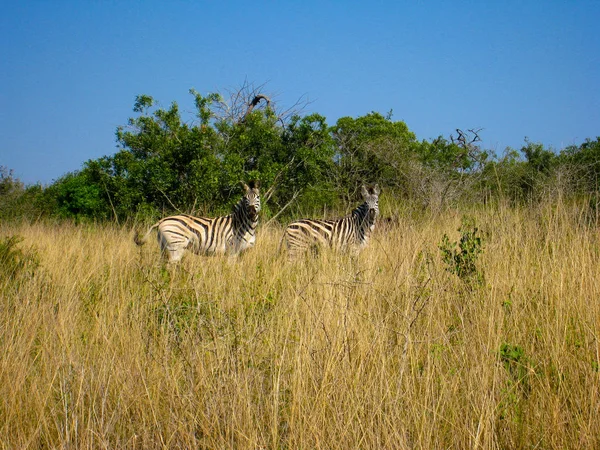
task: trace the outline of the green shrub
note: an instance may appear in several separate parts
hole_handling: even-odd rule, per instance
[[[442,259],[446,265],[446,270],[457,275],[462,280],[470,283],[474,282],[481,283],[483,280],[483,275],[479,271],[476,264],[477,260],[483,250],[482,237],[478,235],[479,231],[477,227],[469,224],[467,220],[463,219],[463,223],[458,230],[461,234],[459,242],[451,242],[448,236],[444,234],[442,241],[439,247],[442,255]]]

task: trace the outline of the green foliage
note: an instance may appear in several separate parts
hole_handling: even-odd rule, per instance
[[[140,113],[144,111],[147,111],[152,106],[154,102],[153,98],[147,95],[138,95],[134,104],[134,109],[133,107],[134,112],[136,112]]]
[[[556,166],[557,161],[557,155],[552,151],[544,148],[543,144],[537,143],[533,143],[526,139],[526,145],[520,149],[525,158],[525,169],[521,179],[521,187],[523,192],[526,197],[531,197],[532,194],[536,194],[551,175],[552,171]]]
[[[15,208],[17,207],[19,197],[23,195],[24,189],[23,183],[14,177],[13,171],[3,166],[0,166],[0,218],[5,220],[13,216]]]
[[[448,141],[445,137],[440,136],[431,142],[423,141],[419,150],[421,159],[426,167],[456,176],[463,172],[468,171],[473,169],[476,163],[472,154],[469,153],[469,149],[460,146],[453,142]]]
[[[556,160],[556,155],[551,151],[544,148],[543,144],[537,143],[533,143],[526,138],[526,146],[522,147],[521,151],[525,157],[527,164],[532,172],[547,174],[549,173]]]
[[[517,384],[521,392],[526,396],[531,392],[531,386],[529,378],[532,368],[529,360],[526,356],[523,347],[516,345],[512,345],[508,343],[502,343],[499,350],[499,355],[500,361],[507,372],[511,376],[510,383]]]
[[[331,130],[336,147],[335,159],[337,170],[338,185],[346,188],[357,189],[362,184],[368,182],[378,182],[389,187],[403,184],[399,178],[410,159],[414,158],[415,152],[419,146],[415,136],[402,121],[392,121],[390,116],[385,117],[378,113],[374,112],[357,118],[343,117],[338,120]]]
[[[509,376],[506,387],[503,390],[503,401],[499,404],[500,418],[505,419],[511,417],[516,424],[522,425],[524,412],[523,401],[527,399],[530,394],[532,389],[530,377],[533,370],[524,350],[521,346],[509,344],[505,342],[501,344],[498,354],[501,363]]]
[[[197,122],[190,124],[182,119],[177,103],[172,103],[168,109],[154,108],[155,103],[153,97],[142,95],[137,97],[134,106],[137,117],[129,119],[127,126],[118,127],[116,134],[120,149],[115,155],[86,162],[80,172],[63,177],[52,187],[50,195],[61,217],[78,217],[127,219],[134,214],[144,217],[182,211],[199,214],[227,214],[238,200],[241,192],[239,181],[260,178],[264,191],[272,190],[265,202],[265,211],[280,209],[293,199],[299,202],[320,206],[331,200],[331,195],[316,193],[329,191],[329,175],[332,165],[333,146],[325,119],[317,114],[304,117],[293,116],[288,126],[283,126],[271,109],[255,110],[238,123],[229,117],[218,116],[214,108],[224,102],[219,94],[200,95],[196,90],[191,90],[196,107]]]
[[[296,203],[298,209],[305,212],[311,211],[335,204],[337,195],[332,179],[334,168],[333,158],[335,150],[333,140],[324,116],[313,114],[305,117],[293,116],[282,137],[283,168],[277,175],[279,188],[275,194],[273,200],[278,209],[283,207],[297,196]]]
[[[520,201],[524,199],[523,183],[526,171],[526,164],[520,156],[519,152],[508,147],[501,158],[496,158],[488,162],[483,169],[483,175],[484,183],[481,187],[489,194],[495,198],[507,198],[516,201]]]
[[[29,219],[50,216],[77,220],[144,220],[179,212],[201,215],[228,214],[241,193],[239,181],[260,178],[263,189],[263,217],[276,215],[284,221],[291,216],[319,214],[325,209],[345,210],[357,201],[361,184],[377,182],[385,187],[389,197],[418,207],[439,208],[465,201],[472,203],[501,199],[517,202],[538,201],[551,192],[571,192],[589,201],[590,222],[598,223],[598,192],[600,184],[600,137],[565,149],[559,154],[527,139],[519,152],[508,148],[500,158],[478,146],[478,131],[459,132],[459,139],[439,137],[430,141],[419,141],[404,122],[392,120],[392,111],[385,115],[374,112],[356,118],[342,117],[332,127],[320,114],[292,115],[285,120],[270,105],[248,111],[248,102],[238,95],[238,105],[227,104],[218,93],[202,94],[191,88],[195,110],[190,117],[183,117],[176,101],[164,109],[150,95],[137,95],[133,107],[134,116],[115,130],[119,150],[114,154],[85,162],[79,171],[65,174],[50,186],[25,186],[6,168],[0,167],[0,220]],[[452,253],[446,236],[447,251]],[[454,269],[457,274],[468,268]]]
[[[495,158],[488,160],[482,168],[482,183],[478,188],[485,190],[487,197],[492,196],[496,198],[508,199],[514,202],[535,201],[540,199],[546,191],[551,191],[556,187],[555,182],[556,174],[565,169],[565,158],[560,158],[553,150],[545,148],[543,144],[531,142],[526,137],[524,146],[518,151],[508,147],[501,158]]]
[[[78,220],[85,219],[107,219],[110,211],[105,200],[100,186],[90,179],[89,172],[85,170],[84,171],[68,173],[62,177],[46,190],[45,197],[54,204],[55,212],[59,217],[66,218],[74,218]]]
[[[3,166],[0,166],[0,198],[5,199],[9,196],[14,195],[24,189],[23,183],[14,177],[14,172],[11,170]]]
[[[522,362],[524,359],[524,351],[522,347],[505,343],[503,343],[500,348],[499,355],[500,359],[504,366],[507,371],[512,374],[517,374],[517,375],[521,373]],[[521,377],[517,376],[516,378],[518,379]]]
[[[18,178],[14,177],[13,171],[3,166],[0,166],[0,220],[7,221],[25,219],[31,220],[37,218],[44,209],[44,205],[41,199],[42,187],[38,185],[25,186]]]
[[[588,194],[593,194],[598,192],[600,188],[600,136],[593,141],[588,139],[578,147],[576,146],[570,146],[563,150],[560,155],[560,162],[573,168],[576,173],[576,187],[578,191]]]
[[[446,270],[457,275],[462,280],[469,283],[481,283],[483,280],[483,276],[478,270],[476,263],[479,256],[483,250],[482,237],[478,235],[479,229],[463,218],[463,222],[458,231],[462,234],[458,242],[451,242],[448,236],[444,233],[440,247],[442,259],[446,265]]]

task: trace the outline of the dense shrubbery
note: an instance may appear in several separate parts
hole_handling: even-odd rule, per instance
[[[175,102],[168,108],[155,107],[153,98],[145,95],[137,97],[134,107],[135,116],[115,132],[120,149],[113,155],[85,162],[80,171],[66,174],[44,189],[38,185],[26,187],[3,167],[0,175],[0,219],[52,216],[80,220],[124,220],[153,218],[170,213],[214,214],[227,212],[240,195],[239,181],[257,178],[262,181],[266,216],[308,214],[325,209],[343,210],[357,199],[360,185],[366,182],[379,182],[390,193],[418,207],[438,209],[462,201],[474,203],[503,198],[515,202],[534,201],[556,193],[589,197],[591,208],[596,207],[600,172],[600,138],[556,152],[527,140],[519,152],[508,148],[502,157],[480,149],[477,131],[459,132],[458,139],[439,137],[431,141],[419,141],[404,123],[374,112],[357,118],[343,117],[330,127],[322,115],[278,114],[270,102],[257,108],[248,108],[250,96],[237,95],[228,103],[218,94],[201,95],[192,89],[196,107],[194,120],[183,119]]]
[[[44,203],[43,199],[45,192],[41,185],[33,185],[25,187],[21,181],[15,178],[12,171],[3,166],[0,166],[0,221],[27,219],[34,219],[42,215],[48,215],[53,212],[53,208]]]

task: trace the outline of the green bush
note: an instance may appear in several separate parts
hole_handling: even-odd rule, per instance
[[[463,219],[463,223],[458,231],[462,234],[458,242],[451,242],[448,236],[444,233],[440,247],[442,259],[446,265],[446,270],[457,275],[462,280],[469,283],[479,283],[483,282],[483,275],[478,269],[476,264],[479,256],[483,250],[482,238],[479,234],[479,230],[467,220]]]

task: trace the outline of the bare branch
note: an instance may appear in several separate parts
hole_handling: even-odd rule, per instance
[[[246,117],[251,113],[254,108],[261,100],[265,100],[268,108],[270,107],[271,102],[270,98],[263,94],[259,94],[255,95],[251,102],[249,102],[247,111],[246,112],[240,122],[244,122]]]
[[[221,95],[224,101],[213,106],[216,118],[234,124],[243,123],[248,114],[259,108],[268,108],[272,110],[280,123],[284,127],[289,119],[293,116],[301,113],[304,108],[310,103],[304,95],[299,98],[294,105],[282,111],[278,111],[276,99],[278,93],[265,94],[266,88],[266,83],[255,86],[246,80],[239,88],[227,89]]]
[[[473,143],[481,141],[479,134],[484,128],[472,129],[468,129],[467,132],[474,136],[469,140],[468,134],[463,131],[457,128],[456,131],[459,134],[455,141],[455,139],[452,135],[450,136],[451,142],[460,146],[466,149],[470,148]]]
[[[303,94],[292,106],[278,114],[278,119],[284,127],[287,121],[288,122],[291,117],[298,114],[306,109],[309,104],[313,103],[308,98],[307,94]]]
[[[469,129],[468,131],[474,135],[474,137],[471,142],[472,143],[481,141],[481,139],[479,136],[479,131],[480,133],[483,129],[484,128],[480,128],[476,129]]]
[[[274,179],[270,187],[264,195],[264,202],[268,202],[274,193],[280,178],[286,170],[287,169],[291,166],[295,159],[294,155],[291,160],[280,170]]]
[[[293,195],[290,201],[279,210],[270,220],[266,222],[264,226],[266,227],[268,225],[272,222],[288,208],[296,199],[300,193],[300,191],[296,191]]]
[[[156,185],[155,184],[156,189],[166,198],[169,203],[177,212],[182,213],[182,211],[176,206],[175,206],[167,195],[161,188]]]

